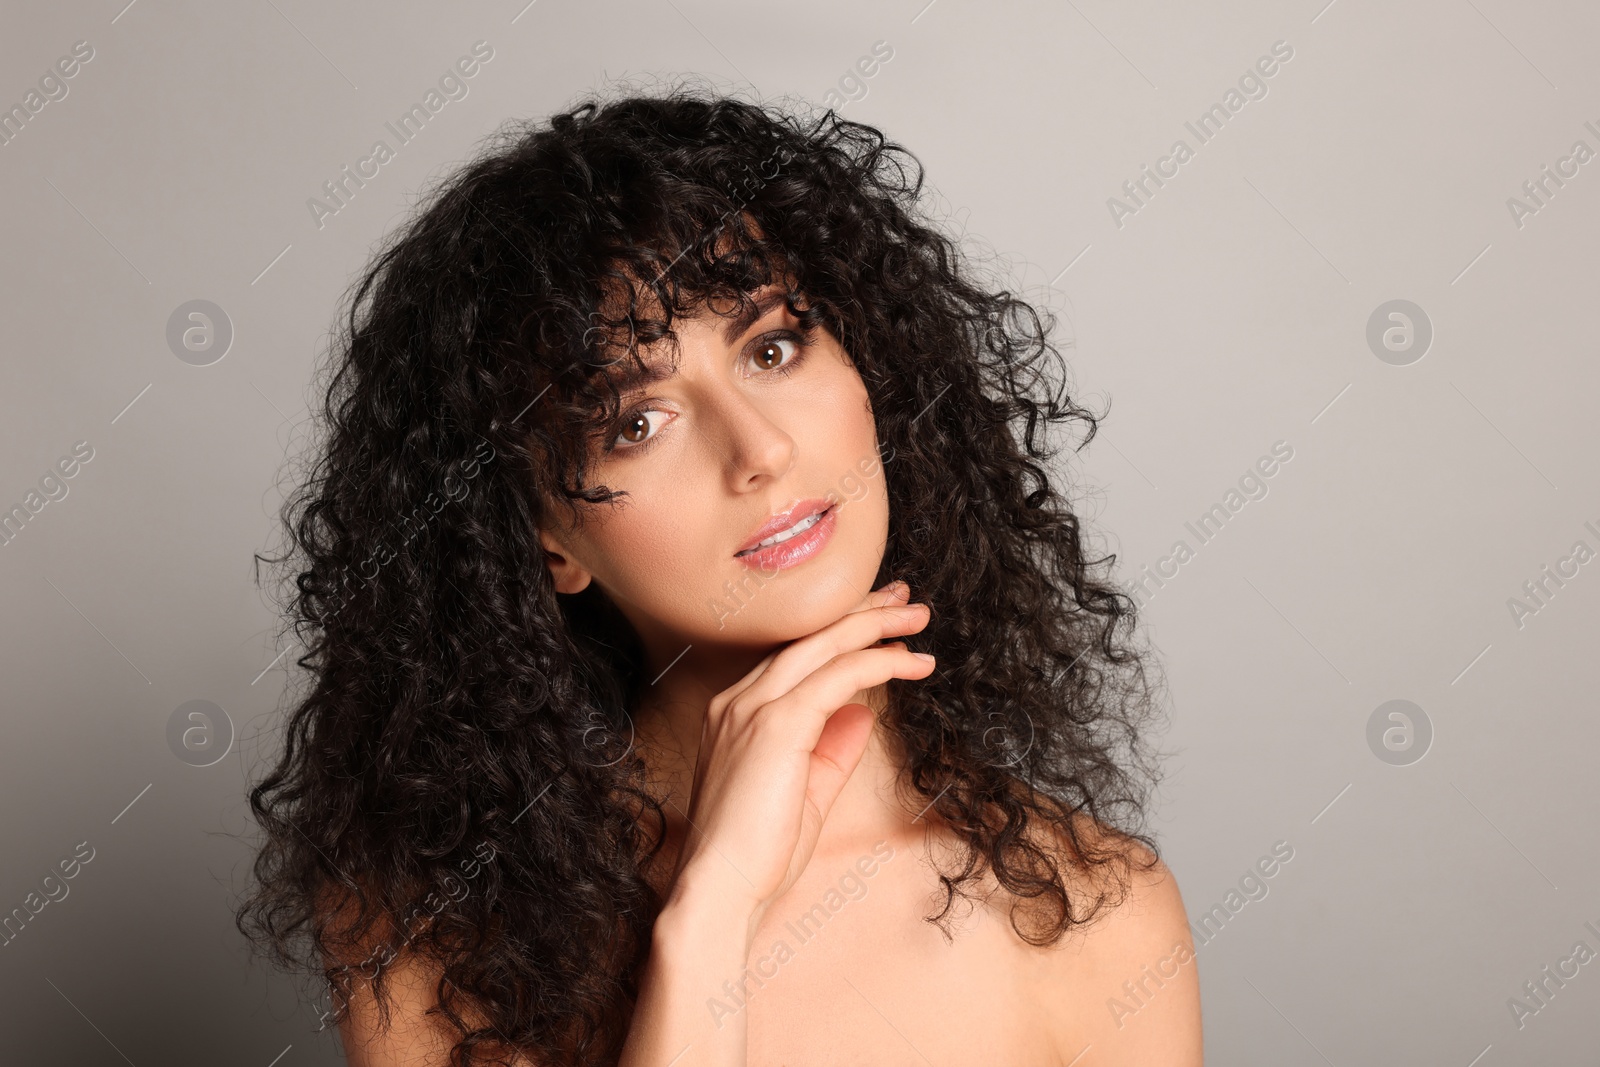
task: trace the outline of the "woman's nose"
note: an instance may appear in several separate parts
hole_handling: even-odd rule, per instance
[[[767,411],[761,403],[735,389],[720,406],[718,422],[730,479],[735,489],[742,489],[759,479],[781,480],[794,465],[798,455],[798,443],[789,428],[775,419],[775,413]]]

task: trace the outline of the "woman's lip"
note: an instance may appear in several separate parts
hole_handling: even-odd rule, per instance
[[[785,512],[770,518],[760,527],[736,550],[735,555],[753,550],[760,542],[781,532],[814,514],[821,513],[833,505],[831,500],[813,498],[798,502]]]
[[[800,563],[821,552],[831,539],[837,527],[837,507],[830,505],[822,510],[819,517],[809,528],[782,542],[766,546],[736,557],[741,564],[768,575]]]

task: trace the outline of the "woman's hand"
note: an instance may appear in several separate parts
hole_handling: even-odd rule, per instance
[[[903,642],[876,642],[922,630],[931,616],[926,604],[907,604],[908,588],[898,581],[871,593],[839,620],[768,655],[744,678],[712,699],[705,717],[689,803],[687,840],[680,854],[674,891],[712,886],[718,900],[748,911],[751,931],[770,903],[794,884],[809,861],[828,812],[863,755],[874,725],[875,712],[851,698],[892,678],[921,679],[933,672],[933,658],[907,651]]]

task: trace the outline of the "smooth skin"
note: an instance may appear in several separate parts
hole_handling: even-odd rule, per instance
[[[937,668],[896,640],[925,628],[930,614],[900,583],[870,590],[886,541],[890,512],[869,398],[849,356],[826,330],[799,344],[794,319],[779,301],[736,333],[716,314],[679,321],[676,371],[626,397],[613,450],[600,453],[592,480],[629,492],[629,499],[581,525],[539,531],[557,591],[572,594],[597,581],[641,635],[655,683],[634,713],[636,743],[669,817],[667,845],[650,875],[666,897],[623,1056],[622,1067],[994,1063],[1064,1067],[1202,1064],[1198,980],[1184,907],[1173,876],[1162,866],[1137,880],[1119,907],[1055,946],[1035,948],[1015,937],[1000,893],[958,924],[951,942],[922,919],[943,901],[933,861],[951,848],[956,835],[902,785],[897,738],[876,726],[890,678],[911,685]],[[436,974],[404,955],[388,967],[395,999],[392,1026],[380,1029],[370,995],[354,997],[342,1031],[351,1065],[442,1065],[452,1037],[430,1009]],[[835,534],[822,551],[794,566],[757,579],[733,554],[766,518],[812,497],[839,500]],[[1092,888],[1074,874],[1068,889]]]

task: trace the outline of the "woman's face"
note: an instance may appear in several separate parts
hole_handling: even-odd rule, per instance
[[[668,377],[624,391],[618,420],[587,481],[629,494],[614,505],[594,505],[582,527],[540,531],[558,591],[571,594],[596,581],[630,621],[654,656],[676,656],[686,645],[767,648],[814,631],[846,613],[870,591],[886,548],[888,500],[869,396],[847,353],[829,332],[818,327],[807,342],[776,286],[754,292],[759,316],[748,325],[707,311],[695,319],[674,319],[680,358]],[[749,554],[745,548],[819,512],[823,516],[784,542]],[[663,344],[643,350],[650,368],[671,370],[670,353]]]

